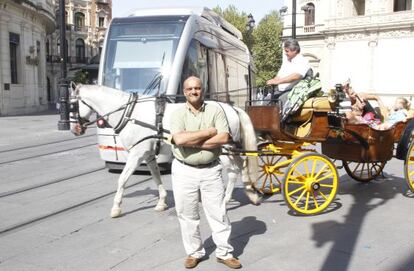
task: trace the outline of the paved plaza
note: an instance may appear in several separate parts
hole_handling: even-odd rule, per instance
[[[186,256],[182,245],[171,188],[170,175],[163,175],[163,180],[168,190],[168,210],[158,213],[153,210],[156,203],[157,190],[149,174],[142,173],[133,175],[128,183],[123,202],[123,215],[116,219],[110,219],[109,214],[119,174],[108,172],[98,155],[94,127],[81,137],[74,137],[69,131],[57,131],[58,114],[50,113],[41,115],[0,117],[0,233],[0,270],[184,270],[183,263]],[[264,198],[262,205],[254,206],[249,203],[239,182],[228,208],[232,227],[231,243],[235,246],[235,254],[243,264],[243,270],[374,270],[395,271],[414,270],[414,218],[411,214],[414,207],[414,195],[410,193],[403,177],[403,161],[392,159],[385,167],[385,176],[366,184],[355,182],[340,169],[340,183],[337,197],[326,212],[313,216],[298,216],[289,211],[281,194]],[[208,257],[197,266],[195,270],[230,270],[215,261],[214,246],[206,220],[202,217],[201,222],[202,234]]]

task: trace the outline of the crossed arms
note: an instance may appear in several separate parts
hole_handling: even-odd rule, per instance
[[[178,132],[173,135],[173,142],[178,146],[198,148],[205,149],[214,149],[221,146],[229,141],[229,133],[225,132],[217,133],[217,129],[213,127],[197,131],[190,131],[192,132],[184,131]]]

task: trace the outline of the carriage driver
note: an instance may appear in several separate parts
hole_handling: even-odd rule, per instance
[[[186,98],[186,103],[174,112],[171,117],[171,131],[173,143],[172,151],[175,158],[172,163],[171,173],[175,204],[185,250],[188,256],[184,264],[186,268],[195,268],[205,255],[199,228],[200,219],[199,214],[199,195],[201,195],[202,205],[212,232],[212,237],[217,247],[216,252],[217,261],[231,268],[237,269],[241,267],[240,261],[232,256],[233,247],[229,243],[231,227],[224,202],[224,186],[222,178],[222,167],[218,159],[220,154],[221,146],[229,141],[229,129],[225,115],[221,108],[204,102],[202,84],[201,80],[195,76],[191,76],[184,81],[184,87],[183,91]]]
[[[283,92],[278,98],[284,105],[287,100],[288,92],[292,89],[294,85],[307,76],[312,76],[312,70],[307,59],[300,53],[300,47],[297,39],[289,38],[285,40],[283,47],[284,51],[282,65],[276,76],[265,83],[268,85],[278,85],[278,93]]]

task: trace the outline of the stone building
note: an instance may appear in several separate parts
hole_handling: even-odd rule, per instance
[[[315,70],[320,73],[324,89],[332,88],[335,84],[343,82],[349,78],[353,87],[358,91],[369,91],[379,94],[389,105],[396,96],[402,95],[412,99],[414,95],[414,86],[411,66],[414,61],[414,54],[412,50],[414,46],[414,1],[410,0],[317,0],[310,1],[304,0],[296,0],[296,34],[302,48],[302,52],[310,61]],[[291,36],[292,24],[292,0],[284,0],[288,11],[283,14],[284,26],[283,37]]]
[[[66,21],[67,59],[68,76],[74,76],[74,69],[87,65],[93,59],[97,58],[102,48],[105,34],[112,17],[112,0],[66,0]],[[53,103],[58,100],[59,90],[59,80],[61,76],[61,58],[60,53],[61,47],[59,25],[57,25],[56,31],[47,37],[46,43],[47,67],[47,78],[48,86],[47,90],[49,102]],[[59,18],[59,10],[58,1],[56,1],[56,6],[55,10],[56,18]]]
[[[53,32],[56,29],[53,0],[0,0],[0,111],[0,115],[9,115],[29,113],[46,109],[48,102],[46,71],[46,44],[45,46],[46,35]]]

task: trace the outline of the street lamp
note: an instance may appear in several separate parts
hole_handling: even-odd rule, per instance
[[[69,130],[70,128],[68,102],[69,95],[68,91],[67,72],[67,65],[66,67],[67,59],[67,50],[66,31],[65,8],[65,0],[59,0],[60,22],[60,45],[61,67],[61,77],[59,83],[59,90],[60,112],[60,119],[58,123],[58,130]]]
[[[248,20],[246,24],[247,36],[247,41],[249,50],[251,51],[252,41],[252,32],[255,26],[255,21],[252,14],[251,13],[247,16]]]
[[[292,26],[291,37],[295,39],[296,39],[296,15],[299,13],[296,13],[296,0],[292,0],[292,14],[291,12],[292,18]],[[283,14],[287,13],[288,9],[288,7],[286,6],[284,6],[279,9],[279,13],[282,14]],[[307,5],[303,6],[300,8],[305,12],[309,10],[309,6]]]
[[[255,26],[255,21],[252,14],[251,13],[247,16],[248,20],[246,24],[247,36],[247,40],[248,44],[247,45],[251,56],[252,38],[252,32]],[[251,66],[249,63],[248,68],[248,83],[249,99],[251,102],[252,98],[252,83],[251,81],[252,77],[252,73]]]

